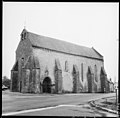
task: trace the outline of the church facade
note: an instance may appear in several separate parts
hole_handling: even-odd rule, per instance
[[[16,51],[16,61],[11,71],[11,91],[26,93],[78,93],[87,92],[91,93],[98,92],[107,92],[107,75],[104,69],[104,61],[103,56],[92,47],[92,48],[77,45],[63,41],[52,38],[39,35],[29,32],[25,29],[22,30],[20,41]]]

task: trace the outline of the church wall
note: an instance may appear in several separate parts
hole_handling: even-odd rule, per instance
[[[17,48],[16,53],[16,60],[18,60],[18,82],[19,80],[18,85],[19,83],[18,88],[19,86],[18,90],[20,91],[20,87],[22,88],[23,84],[20,86],[20,81],[22,81],[22,75],[21,77],[22,73],[22,70],[21,72],[22,67],[28,58],[28,56],[32,55],[32,49],[31,44],[29,40],[30,39],[23,39],[25,40],[21,40]]]
[[[23,39],[25,40],[21,40],[16,51],[16,60],[21,59],[19,58],[24,57],[25,60],[30,54],[31,56],[32,50],[31,43],[29,39]]]
[[[55,59],[59,59],[62,70],[63,84],[63,90],[66,91],[72,92],[73,88],[73,78],[72,74],[73,70],[73,64],[76,64],[79,71],[79,79],[81,88],[82,88],[81,92],[86,92],[88,91],[88,87],[87,76],[88,66],[91,66],[93,73],[95,72],[95,68],[94,67],[96,63],[97,68],[98,82],[95,81],[95,79],[94,79],[94,83],[95,83],[97,87],[97,91],[98,93],[101,89],[100,76],[100,70],[103,65],[104,67],[104,65],[103,61],[99,60],[93,59],[77,56],[61,53],[44,49],[43,48],[39,48],[33,47],[33,55],[37,57],[39,61],[40,65],[40,71],[41,69],[40,78],[40,79],[41,84],[45,77],[50,77],[52,81],[52,84],[56,83],[55,82],[54,71],[55,63]],[[81,65],[83,62],[83,80],[82,82],[81,75]],[[68,63],[68,71],[65,70],[65,61],[69,62]],[[46,74],[46,70],[48,71]],[[93,77],[95,78],[95,76]]]

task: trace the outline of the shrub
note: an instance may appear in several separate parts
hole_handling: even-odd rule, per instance
[[[5,76],[4,76],[2,80],[2,85],[4,85],[10,89],[11,80],[9,79]]]

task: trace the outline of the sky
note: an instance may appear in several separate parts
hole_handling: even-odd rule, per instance
[[[37,34],[50,37],[69,42],[83,46],[90,47],[94,47],[100,54],[104,56],[104,67],[107,74],[108,79],[111,78],[113,82],[118,80],[118,50],[119,44],[118,46],[119,38],[119,3],[115,2],[110,2],[112,3],[106,2],[107,3],[97,2],[90,2],[92,3],[86,2],[69,2],[71,3],[62,2],[64,3],[54,2],[53,3],[47,2],[3,2],[3,6],[2,31],[2,76],[6,76],[11,79],[11,70],[15,62],[15,52],[20,41],[20,35],[24,27],[29,31]]]

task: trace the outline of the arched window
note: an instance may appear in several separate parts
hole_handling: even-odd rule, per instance
[[[97,66],[96,65],[94,66],[95,70],[95,81],[98,82],[97,70]]]
[[[81,63],[81,79],[83,82],[83,63]]]
[[[68,72],[68,63],[69,62],[65,61],[65,71]]]

